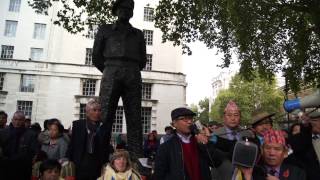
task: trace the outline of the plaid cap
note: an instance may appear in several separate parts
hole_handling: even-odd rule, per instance
[[[280,130],[275,130],[271,129],[267,131],[264,135],[264,144],[269,144],[274,143],[281,144],[285,146],[286,146],[285,135],[284,137],[284,132]]]
[[[224,112],[232,110],[239,111],[240,113],[240,110],[237,105],[234,101],[230,100],[226,106],[224,110]]]

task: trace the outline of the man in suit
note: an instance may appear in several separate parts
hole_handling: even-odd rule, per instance
[[[213,169],[213,173],[214,179],[220,180],[231,179],[234,172],[234,167],[231,163],[231,156],[233,147],[231,146],[234,145],[235,141],[241,140],[245,137],[253,138],[253,133],[248,130],[242,130],[240,127],[240,120],[241,114],[240,110],[237,105],[234,101],[229,101],[227,105],[224,110],[224,114],[223,119],[224,117],[223,127],[218,128],[213,134],[223,139],[218,140],[217,144],[214,145],[217,149],[215,156],[219,156],[223,159],[222,164],[218,167]],[[225,142],[227,143],[220,143]],[[230,143],[227,142],[230,141]]]
[[[285,163],[284,160],[288,155],[288,150],[285,139],[283,131],[279,130],[273,130],[271,129],[265,133],[263,139],[264,137],[264,142],[262,146],[261,152],[263,161],[253,168],[247,168],[239,167],[242,172],[242,179],[249,180],[306,180],[305,172],[301,169],[295,166]],[[238,175],[241,176],[239,173],[234,179],[238,179]]]
[[[293,153],[298,160],[303,164],[307,176],[307,180],[320,180],[320,112],[316,111],[307,115],[306,119],[305,119],[307,123],[304,123],[301,128],[301,133],[294,135],[289,138],[289,143],[293,149]]]
[[[74,162],[75,165],[76,177],[77,180],[96,180],[101,174],[101,169],[104,164],[108,162],[109,154],[109,146],[110,136],[105,125],[101,121],[101,107],[100,102],[96,99],[90,99],[86,106],[86,120],[78,120],[73,122],[71,139],[68,150],[67,155],[70,161]]]

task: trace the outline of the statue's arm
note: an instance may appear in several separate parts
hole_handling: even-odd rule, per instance
[[[146,55],[146,45],[144,37],[143,32],[141,32],[141,39],[142,39],[140,43],[141,49],[141,53],[140,51],[142,59],[141,60],[139,66],[140,66],[140,70],[142,70],[146,65],[147,60]]]
[[[103,26],[100,26],[97,33],[95,38],[93,47],[92,60],[93,64],[99,71],[103,72],[104,68],[104,63],[103,52],[105,43],[104,42],[104,37],[105,25],[101,25]]]

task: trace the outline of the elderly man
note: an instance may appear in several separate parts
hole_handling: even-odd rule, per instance
[[[241,168],[244,177],[241,179],[250,180],[291,180],[306,180],[305,174],[303,170],[295,166],[288,164],[284,163],[284,159],[288,156],[288,148],[287,150],[284,134],[281,130],[273,130],[271,129],[264,134],[264,142],[262,146],[262,157],[263,161],[259,165],[254,168],[252,173],[252,169],[245,168]]]
[[[3,156],[0,163],[0,169],[1,179],[30,179],[31,175],[32,160],[38,150],[38,146],[36,134],[32,130],[25,128],[25,117],[24,112],[18,111],[14,113],[11,123],[8,128],[2,129],[0,132],[0,145],[3,151]]]
[[[289,138],[289,143],[293,149],[293,153],[298,160],[303,163],[307,176],[307,180],[320,180],[320,112],[316,111],[307,115],[307,119],[305,119],[306,123],[303,124],[301,128],[301,133],[294,135]]]
[[[100,102],[96,99],[90,99],[86,106],[86,120],[78,120],[73,122],[71,139],[68,150],[67,155],[69,160],[73,161],[75,165],[76,175],[76,180],[96,180],[100,175],[102,166],[108,161],[109,155],[109,150],[110,133],[106,130],[105,125],[101,121],[101,107]]]
[[[230,154],[232,154],[233,146],[237,140],[241,140],[245,137],[253,138],[253,132],[246,130],[242,130],[240,127],[240,120],[241,114],[240,110],[237,105],[234,101],[229,101],[224,111],[224,117],[223,115],[224,120],[223,124],[224,126],[219,128],[212,133],[217,136],[219,140],[215,146],[218,150],[215,156],[220,156],[223,160],[222,164],[218,167],[213,169],[213,173],[214,179],[223,180],[227,179],[231,179],[233,175],[235,167],[231,163],[231,158]]]
[[[193,180],[211,180],[209,165],[213,163],[204,149],[203,144],[202,146],[198,144],[196,139],[192,133],[190,127],[192,124],[195,113],[188,109],[183,107],[174,109],[171,113],[172,120],[172,124],[176,130],[170,139],[160,145],[156,158],[155,163],[155,168],[154,175],[155,179],[160,180],[186,180],[184,179]],[[218,160],[214,159],[212,160],[216,163],[218,163]]]
[[[140,71],[145,67],[146,61],[146,47],[143,32],[140,30],[133,27],[129,22],[130,18],[133,16],[134,2],[133,0],[116,0],[112,9],[112,14],[118,17],[117,21],[113,24],[107,24],[100,26],[94,43],[93,52],[93,63],[103,74],[101,84],[100,94],[102,105],[102,119],[107,126],[109,134],[111,131],[118,103],[120,96],[122,99],[126,118],[127,128],[127,134],[128,150],[132,158],[143,157],[142,144],[143,139],[141,117],[141,97],[142,81]]]

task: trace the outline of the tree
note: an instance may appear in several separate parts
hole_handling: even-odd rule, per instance
[[[196,113],[196,115],[197,119],[201,121],[202,124],[207,124],[209,121],[209,98],[205,97],[204,99],[199,101],[198,104],[199,105],[193,104],[191,104],[190,107],[191,110]]]
[[[115,20],[111,13],[112,6],[113,0],[70,0],[72,1],[66,0],[31,0],[27,3],[34,9],[36,13],[43,13],[48,15],[48,9],[55,3],[60,8],[56,12],[55,18],[53,20],[53,24],[61,26],[69,32],[74,34],[81,33],[86,34],[86,29],[93,30],[94,26],[105,23],[109,23]]]
[[[231,62],[231,56],[234,51],[237,55],[241,66],[240,71],[242,76],[249,80],[254,78],[254,71],[257,70],[261,76],[271,80],[275,72],[282,71],[286,77],[289,87],[295,92],[297,92],[301,83],[320,86],[320,0],[160,0],[156,9],[155,20],[155,26],[159,28],[163,33],[163,41],[173,41],[175,45],[181,45],[184,51],[191,55],[191,51],[187,44],[197,40],[204,42],[208,48],[217,47],[219,52],[224,54],[222,67],[228,67]],[[57,11],[57,19],[54,18],[54,23],[61,26],[72,33],[83,33],[87,27],[91,30],[96,25],[113,21],[110,10],[114,0],[31,0],[29,4],[38,12],[46,12],[48,8],[52,6],[52,3],[60,3],[62,8]]]
[[[224,55],[222,67],[228,67],[231,62],[231,56],[232,52],[236,53],[241,66],[240,72],[247,80],[253,80],[256,68],[260,74],[268,79],[272,79],[274,73],[280,71],[284,73],[287,78],[288,83],[293,91],[297,92],[301,83],[307,83],[320,84],[320,0],[174,0],[160,0],[155,17],[156,27],[160,28],[163,33],[163,41],[172,41],[177,45],[182,45],[184,52],[191,53],[188,43],[198,40],[202,41],[210,48],[217,47]]]
[[[240,108],[241,112],[241,124],[248,124],[252,122],[251,117],[252,113],[257,110],[263,110],[269,112],[278,112],[279,114],[284,99],[281,91],[276,88],[276,82],[274,79],[270,82],[258,76],[257,72],[253,72],[257,74],[255,74],[255,78],[250,82],[246,80],[238,74],[235,75],[230,82],[229,89],[221,91],[215,101],[211,108],[211,112],[210,116],[215,120],[222,122],[224,109],[229,100],[234,100]]]

